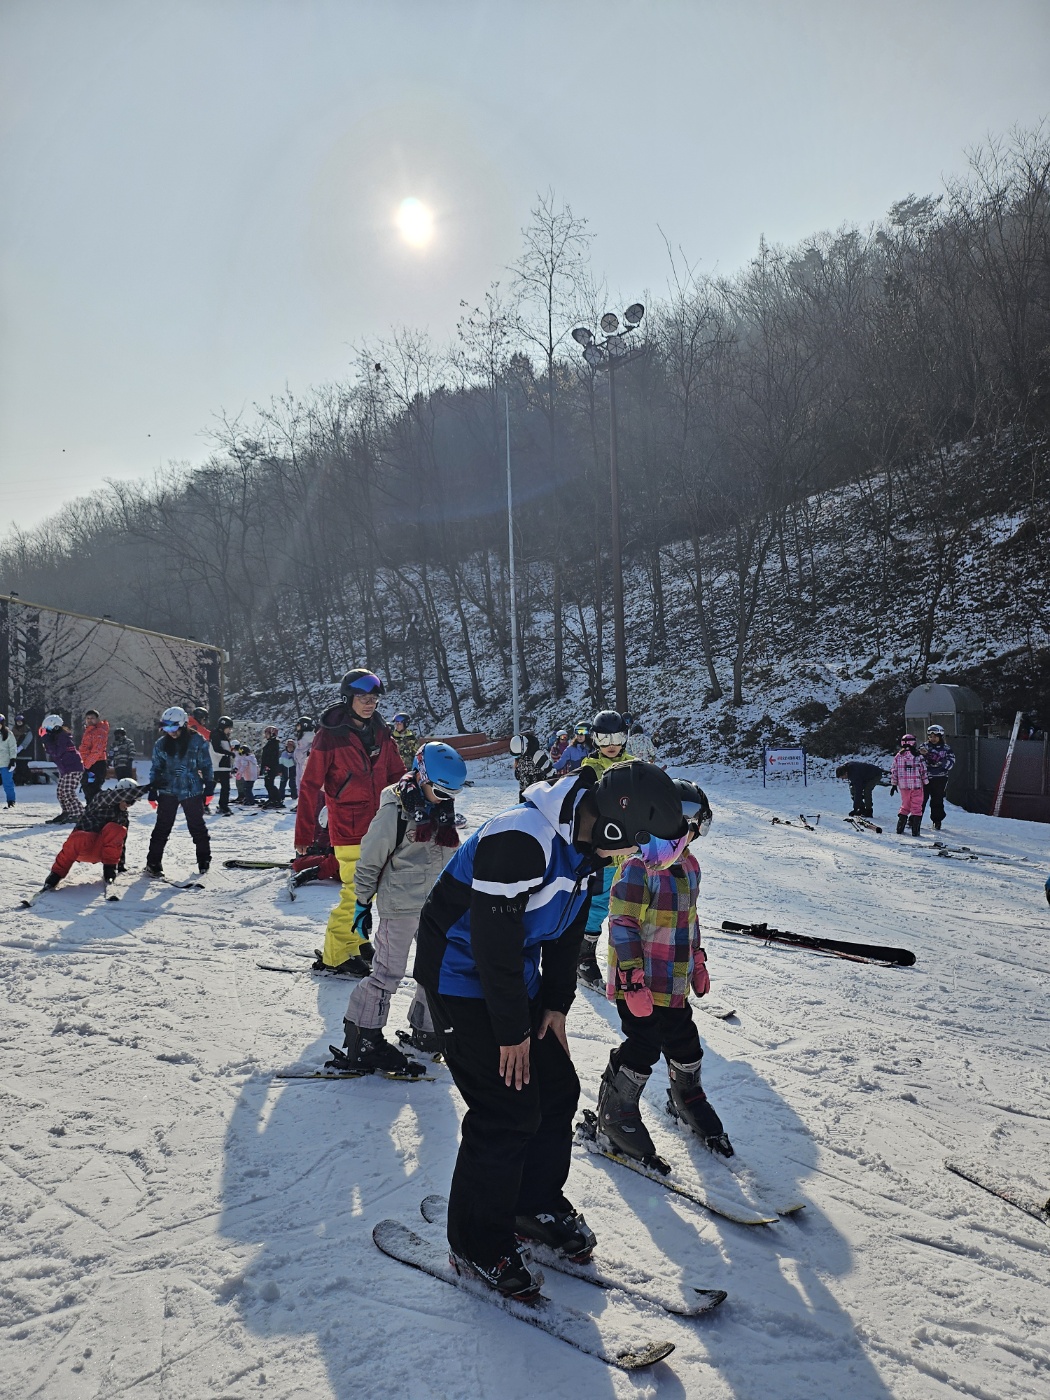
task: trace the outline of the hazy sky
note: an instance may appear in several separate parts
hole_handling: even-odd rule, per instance
[[[512,259],[536,191],[551,188],[592,224],[595,269],[628,299],[664,288],[668,269],[660,229],[704,269],[733,270],[753,252],[760,234],[781,242],[850,220],[870,222],[908,192],[927,193],[965,165],[965,149],[1016,123],[1031,125],[1050,112],[1050,0],[419,0],[0,0],[0,527],[30,524],[108,477],[147,476],[169,459],[201,460],[213,415],[343,375],[354,343],[405,322],[449,335],[465,299],[476,300]],[[420,248],[404,241],[395,217],[407,197],[433,212],[433,236]]]

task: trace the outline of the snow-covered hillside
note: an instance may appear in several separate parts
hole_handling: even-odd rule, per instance
[[[752,1229],[707,1214],[611,1164],[576,1153],[568,1190],[599,1235],[599,1253],[634,1261],[667,1279],[728,1289],[728,1302],[708,1318],[683,1322],[554,1275],[549,1290],[592,1312],[599,1328],[629,1316],[677,1346],[666,1363],[629,1377],[377,1253],[369,1235],[374,1222],[394,1215],[433,1235],[418,1217],[421,1197],[448,1189],[461,1104],[442,1065],[431,1083],[276,1081],[276,1068],[322,1064],[329,1041],[339,1043],[347,986],[306,972],[335,889],[310,886],[291,904],[280,872],[223,871],[225,857],[288,857],[293,817],[258,812],[212,823],[216,867],[207,890],[183,893],[129,874],[122,903],[105,905],[86,867],[31,911],[14,910],[17,896],[37,886],[65,832],[16,824],[53,813],[53,800],[21,801],[0,830],[0,977],[4,990],[0,1393],[23,1400],[268,1396],[305,1400],[654,1396],[749,1400],[914,1400],[927,1397],[1038,1400],[1050,1375],[1050,1229],[944,1170],[949,1153],[1030,1175],[1050,1195],[1049,1011],[1046,827],[950,811],[944,838],[1003,859],[939,859],[929,839],[858,834],[843,823],[845,785],[776,786],[721,768],[701,773],[716,812],[713,830],[699,848],[713,997],[738,1013],[725,1023],[699,1011],[707,1087],[741,1155],[806,1199],[802,1215]],[[715,931],[724,917],[913,948],[917,965],[898,971],[770,948]],[[568,1022],[587,1107],[618,1031],[614,1012],[600,996],[581,994]],[[665,1076],[658,1067],[643,1104],[659,1147],[714,1181],[722,1169],[678,1134],[662,1110]],[[463,803],[472,826],[514,799],[514,788],[494,763]],[[131,868],[143,863],[149,809],[132,815]],[[167,858],[173,874],[192,865],[186,831],[177,828]],[[817,832],[769,824],[801,810],[823,813]],[[260,961],[303,968],[296,976],[259,970]],[[403,1024],[409,988],[396,1001],[391,1026]]]

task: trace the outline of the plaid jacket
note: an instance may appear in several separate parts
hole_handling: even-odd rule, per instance
[[[669,870],[648,871],[638,856],[631,857],[620,867],[611,889],[609,907],[609,965],[607,992],[610,1000],[623,999],[615,981],[618,967],[644,969],[646,983],[657,1006],[680,1008],[687,1005],[694,951],[701,945],[696,906],[700,882],[700,866],[689,851]]]
[[[100,833],[106,825],[113,823],[129,828],[128,811],[120,806],[121,796],[114,787],[100,791],[89,803],[84,814],[75,825],[75,830],[94,833]]]

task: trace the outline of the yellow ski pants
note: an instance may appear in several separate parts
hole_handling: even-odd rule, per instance
[[[353,922],[356,902],[354,876],[361,849],[359,845],[334,846],[334,852],[340,868],[341,890],[339,903],[331,910],[326,930],[323,951],[323,962],[330,967],[335,967],[357,954],[363,940],[353,929]]]

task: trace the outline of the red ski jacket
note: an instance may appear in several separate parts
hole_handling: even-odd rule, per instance
[[[362,740],[349,724],[349,706],[339,704],[322,716],[300,783],[296,815],[295,844],[297,848],[310,846],[315,840],[317,815],[322,802],[328,807],[328,839],[333,847],[359,844],[379,806],[382,789],[404,775],[405,768],[392,735],[377,714],[373,721],[376,752],[371,758]]]

